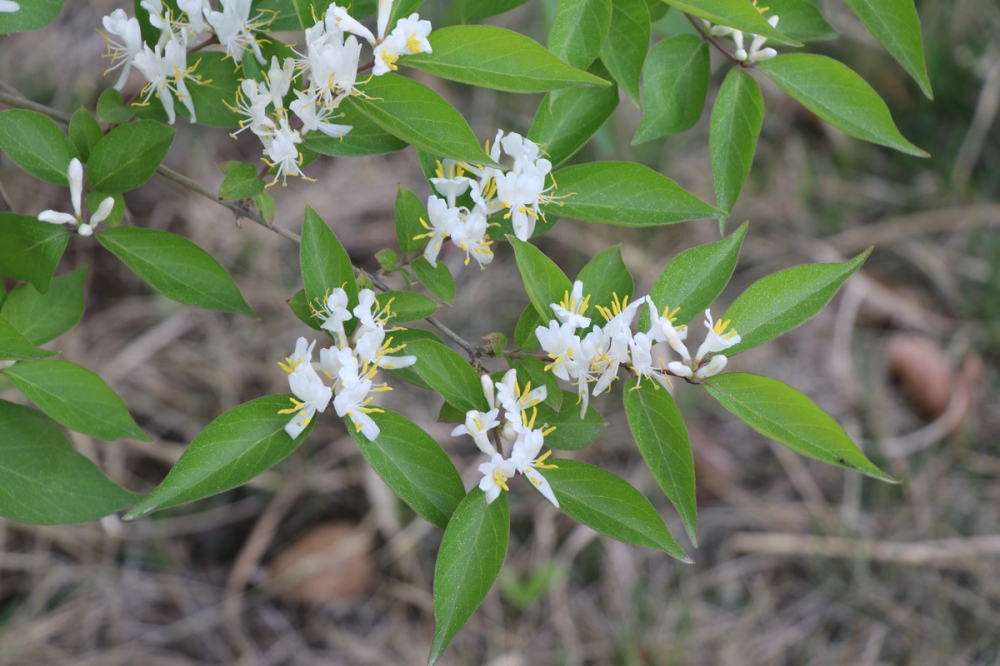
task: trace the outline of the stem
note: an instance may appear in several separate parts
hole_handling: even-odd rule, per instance
[[[188,54],[197,52],[211,45],[219,43],[218,36],[213,34],[212,36],[188,50]]]
[[[5,205],[10,213],[15,213],[13,205],[5,189],[0,182],[0,195]]]
[[[34,111],[40,113],[64,124],[68,125],[71,119],[70,115],[37,103],[27,99],[22,96],[9,94],[5,92],[0,92],[0,103],[10,107]],[[5,83],[4,88],[10,88]]]
[[[374,63],[374,60],[364,65],[360,66],[359,67],[357,71],[360,73],[360,72],[365,71],[374,67],[375,61]]]
[[[689,14],[683,14],[695,28],[704,40],[709,42],[727,58],[735,64],[745,67],[749,66],[744,62],[739,60],[714,37],[707,32],[696,18]]]

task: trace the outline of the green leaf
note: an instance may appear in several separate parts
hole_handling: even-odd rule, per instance
[[[621,478],[598,467],[579,461],[560,459],[552,461],[558,468],[544,470],[544,476],[551,486],[562,510],[573,519],[605,535],[625,543],[656,549],[684,562],[692,562],[670,534],[663,520],[648,500],[637,490]]]
[[[339,108],[341,115],[333,123],[352,126],[352,130],[342,137],[331,137],[315,130],[306,134],[302,145],[321,154],[339,157],[349,157],[386,154],[406,148],[408,144],[387,131],[356,108],[343,103]]]
[[[70,161],[78,156],[76,148],[73,143],[54,121],[38,112],[17,109],[0,112],[0,148],[23,170],[43,180],[64,186],[68,185],[67,171]]]
[[[436,267],[431,266],[425,258],[419,257],[409,264],[422,284],[434,295],[446,303],[451,304],[454,300],[456,291],[454,279],[445,263],[439,260]]]
[[[213,257],[191,241],[172,233],[150,229],[131,227],[118,227],[99,231],[96,236],[101,245],[111,252],[148,285],[166,297],[184,304],[225,312],[237,312],[253,320],[258,318],[244,300],[232,278]]]
[[[71,118],[68,130],[70,139],[74,145],[82,162],[86,163],[93,148],[104,136],[102,131],[96,119],[85,109],[81,108],[76,111]]]
[[[87,369],[67,361],[51,360],[28,363],[19,363],[7,369],[5,373],[8,378],[22,393],[47,415],[70,429],[104,440],[127,438],[148,441],[153,440],[142,431],[129,414],[124,402],[98,375]]]
[[[710,75],[710,55],[709,44],[694,34],[681,34],[659,42],[648,54],[643,69],[643,117],[631,144],[636,145],[662,136],[684,132],[694,126],[700,119],[705,103]]]
[[[426,222],[429,216],[423,202],[411,191],[400,186],[397,195],[395,205],[395,226],[398,243],[402,252],[407,253],[420,251],[427,242],[423,239],[415,239],[415,237],[424,234],[427,230],[420,221],[422,218]]]
[[[117,127],[107,134],[93,149],[88,164],[87,175],[93,189],[103,192],[116,193],[138,188],[150,178],[166,155],[175,134],[174,129],[151,120],[143,120]]]
[[[13,360],[30,360],[43,359],[55,355],[57,352],[37,348],[10,323],[4,316],[0,315],[0,361]]]
[[[514,337],[517,345],[522,349],[528,351],[540,349],[540,344],[535,333],[535,329],[542,324],[541,316],[530,302],[522,313],[516,325]]]
[[[641,72],[649,47],[651,32],[649,11],[645,0],[613,0],[611,23],[607,38],[602,48],[600,57],[607,69],[637,107],[640,107],[639,85]]]
[[[574,67],[585,69],[589,67],[598,56],[609,32],[612,14],[611,0],[558,0],[556,12],[548,38],[548,48],[555,55]]]
[[[544,92],[567,87],[589,86],[608,87],[608,81],[568,65],[532,39],[518,33],[498,27],[477,25],[445,27],[434,31],[427,37],[434,51],[407,56],[400,63],[445,79],[485,88],[518,93]]]
[[[112,87],[103,91],[98,100],[96,107],[98,118],[103,122],[114,124],[120,124],[126,122],[136,114],[132,108],[123,106],[124,101],[120,92]]]
[[[35,524],[72,524],[92,521],[131,505],[141,498],[110,481],[91,461],[74,449],[56,423],[34,409],[0,400],[0,475],[0,515],[13,520]]]
[[[304,289],[300,289],[287,302],[289,307],[298,319],[315,330],[323,330],[321,327],[321,321],[317,318],[312,316],[313,312],[306,297]]]
[[[63,226],[40,221],[33,217],[8,213],[0,213],[0,246],[3,250],[0,254],[0,277],[13,278],[32,283],[40,292],[47,293],[53,274],[69,240],[69,233]]]
[[[238,74],[231,57],[221,52],[200,51],[188,54],[187,63],[189,68],[195,67],[192,77],[188,79],[187,86],[195,109],[197,124],[223,128],[239,128],[241,117],[234,109],[241,78]],[[188,118],[189,114],[184,104],[178,104],[177,109],[179,114]],[[199,85],[196,81],[195,76],[202,81]]]
[[[432,389],[457,408],[466,411],[471,410],[488,411],[488,404],[484,395],[479,375],[468,362],[457,353],[441,343],[426,339],[420,339],[407,342],[404,354],[416,355],[417,360],[413,367],[415,371]]]
[[[253,11],[251,15],[255,15],[262,10],[268,10],[273,13],[274,18],[269,24],[267,28],[269,32],[283,32],[288,31],[295,32],[300,30],[300,24],[293,0],[254,0],[252,7]]]
[[[885,48],[916,81],[927,98],[933,99],[933,94],[926,67],[923,49],[920,20],[913,0],[846,0],[847,4],[868,29]]]
[[[289,415],[278,412],[291,407],[290,395],[273,395],[260,398],[233,408],[212,421],[189,445],[161,484],[124,517],[128,521],[156,511],[217,494],[246,483],[284,458],[297,448],[311,431],[312,423],[294,441],[284,430],[290,419]]]
[[[565,197],[545,206],[545,212],[590,222],[632,227],[659,226],[683,221],[724,216],[723,212],[703,202],[664,176],[642,165],[629,162],[595,162],[558,169],[553,175],[558,188],[554,194]]]
[[[434,314],[440,306],[435,301],[425,295],[404,291],[390,291],[376,295],[376,301],[381,309],[389,308],[389,326],[423,319]]]
[[[62,10],[66,0],[20,0],[20,9],[12,13],[0,13],[0,34],[6,34],[14,32],[24,32],[36,30],[43,27],[53,20]]]
[[[219,189],[219,197],[228,200],[235,200],[253,197],[264,191],[265,183],[258,177],[256,168],[253,164],[237,162],[227,162],[223,168],[226,175]]]
[[[582,88],[560,91],[558,95],[550,93],[543,98],[537,110],[527,136],[531,140],[540,145],[553,165],[557,165],[569,158],[594,135],[617,108],[619,99],[617,85],[604,88]],[[610,76],[599,61],[595,61],[590,71],[609,80]]]
[[[56,278],[52,281],[49,291],[43,295],[32,284],[21,284],[14,288],[3,303],[0,313],[33,345],[41,345],[68,331],[78,323],[84,312],[83,290],[88,270],[86,265],[71,273]]]
[[[697,509],[695,493],[695,474],[693,456],[686,428],[676,404],[670,394],[654,380],[650,379],[635,388],[629,387],[624,390],[624,405],[629,426],[640,452],[654,478],[676,509],[681,518],[691,543],[697,546]]]
[[[342,288],[346,291],[348,299],[347,309],[352,310],[358,303],[358,291],[352,263],[346,250],[327,225],[311,207],[306,206],[300,249],[300,263],[307,300],[310,304],[320,303],[325,305],[327,296],[333,289]],[[353,319],[345,323],[345,331],[350,334],[358,322]]]
[[[391,73],[372,78],[362,91],[366,96],[351,96],[344,100],[344,106],[350,109],[356,109],[390,133],[420,149],[446,157],[477,164],[493,164],[492,160],[483,152],[465,119],[438,94],[423,84],[396,74]]]
[[[721,319],[731,321],[731,330],[735,330],[741,337],[741,342],[726,351],[727,357],[767,342],[787,331],[794,329],[817,314],[829,301],[848,277],[858,270],[871,252],[870,248],[850,260],[842,263],[801,265],[784,270],[761,279],[751,285],[732,304]]]
[[[616,297],[620,304],[633,295],[634,281],[621,256],[621,244],[605,250],[596,256],[581,270],[576,279],[584,283],[583,296],[590,295],[589,308],[584,314],[591,317],[594,323],[600,325],[604,321],[597,309],[597,305],[611,309]]]
[[[749,73],[740,67],[733,67],[726,77],[715,101],[711,117],[709,143],[717,205],[723,210],[730,212],[738,197],[751,166],[763,120],[763,99],[759,86]]]
[[[662,0],[669,5],[681,11],[706,20],[712,23],[738,29],[744,32],[767,37],[770,41],[791,46],[802,46],[802,44],[786,36],[770,25],[753,4],[744,0]]]
[[[447,25],[474,23],[486,18],[504,13],[524,4],[528,0],[453,0],[448,9],[446,19]]]
[[[590,405],[581,419],[580,399],[576,392],[557,390],[563,405],[557,414],[546,402],[539,405],[536,426],[541,425],[545,429],[555,426],[555,430],[545,436],[545,446],[559,450],[580,450],[590,445],[597,437],[602,429],[607,425],[607,421]]]
[[[543,324],[555,318],[550,305],[559,303],[572,288],[570,281],[556,264],[536,247],[513,236],[507,236],[514,250],[517,263],[528,297],[540,316]]]
[[[552,373],[545,370],[545,362],[535,356],[524,356],[512,362],[512,367],[516,368],[518,379],[523,387],[528,381],[534,386],[544,385],[547,390],[547,397],[545,403],[555,411],[559,410],[563,402],[563,393],[558,380]]]
[[[503,564],[507,549],[510,527],[509,513],[506,496],[503,492],[493,503],[487,505],[485,494],[475,487],[459,505],[445,531],[436,563],[434,580],[435,634],[428,661],[429,666],[438,661],[454,636],[480,605],[493,585]]]
[[[732,234],[720,241],[688,249],[674,257],[665,267],[650,290],[649,296],[663,317],[663,311],[678,309],[674,315],[677,324],[686,324],[704,311],[718,296],[729,281],[736,265],[741,245],[749,224],[744,223]],[[640,319],[639,330],[649,330],[649,309],[643,309]]]
[[[408,346],[398,353],[406,355],[411,353],[408,345],[417,340],[429,340],[444,346],[442,340],[429,331],[416,328],[406,328],[392,331],[393,346],[406,345]],[[385,369],[388,375],[427,390],[433,390],[431,386],[417,373],[414,366],[397,369]],[[464,410],[462,414],[464,420]]]
[[[265,192],[262,192],[254,197],[254,203],[264,219],[268,222],[273,222],[275,210],[275,206],[273,198]]]
[[[390,411],[382,411],[370,415],[380,429],[380,434],[374,441],[370,441],[347,421],[346,426],[361,452],[372,468],[415,512],[442,530],[446,528],[456,508],[465,497],[465,489],[459,474],[446,453],[431,436],[403,416]]]
[[[838,424],[806,396],[797,390],[771,378],[743,373],[728,373],[709,378],[703,384],[707,391],[728,410],[743,420],[755,430],[802,455],[835,465],[855,470],[876,479],[893,483],[899,483],[873,465]]]
[[[875,91],[857,74],[844,64],[827,57],[810,54],[790,54],[778,56],[770,60],[757,63],[757,68],[782,89],[822,119],[856,138],[892,148],[914,156],[927,157],[927,153],[906,140],[895,127],[888,108]]]
[[[826,22],[819,8],[810,0],[774,0],[767,3],[770,15],[776,15],[780,17],[781,32],[789,38],[803,42],[835,39],[839,33]]]

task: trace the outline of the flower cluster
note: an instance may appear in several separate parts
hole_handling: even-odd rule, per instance
[[[294,415],[284,429],[293,439],[302,432],[317,412],[323,413],[331,401],[338,416],[350,419],[355,428],[371,441],[377,438],[380,430],[369,414],[382,411],[369,405],[374,398],[373,393],[392,390],[387,384],[375,385],[374,380],[379,368],[392,369],[407,367],[415,363],[415,356],[392,356],[406,345],[393,346],[392,338],[384,328],[391,316],[391,301],[381,309],[372,290],[364,289],[359,294],[359,304],[351,311],[347,310],[348,296],[344,289],[338,288],[330,293],[313,315],[322,321],[321,327],[332,335],[337,344],[319,351],[319,373],[312,363],[312,353],[316,343],[299,337],[293,354],[279,364],[288,374],[293,406],[278,413]],[[343,324],[356,317],[358,325],[352,336],[348,337]],[[332,382],[329,387],[322,377]]]
[[[336,4],[330,5],[323,17],[305,31],[305,52],[282,60],[273,55],[263,81],[246,78],[241,83],[233,110],[242,116],[239,132],[249,128],[263,143],[264,162],[277,170],[273,183],[290,175],[302,177],[302,157],[297,146],[308,131],[319,131],[331,137],[343,138],[353,127],[329,122],[338,116],[337,109],[344,97],[360,94],[355,87],[359,71],[371,66],[375,76],[397,69],[396,62],[402,55],[432,51],[427,39],[432,25],[415,14],[399,20],[390,35],[384,35],[393,3],[385,0],[379,6],[378,37]],[[140,6],[148,12],[151,25],[162,32],[154,49],[143,42],[139,22],[119,8],[103,19],[112,70],[122,68],[115,88],[121,90],[133,65],[147,78],[142,104],[154,95],[161,101],[171,124],[175,122],[174,97],[186,107],[193,123],[197,115],[185,80],[202,83],[193,73],[198,65],[187,66],[188,42],[203,32],[213,33],[237,68],[241,66],[247,50],[261,66],[267,66],[258,32],[267,28],[275,16],[271,10],[261,10],[252,16],[251,0],[223,0],[222,11],[213,11],[208,0],[177,0],[180,12],[176,15],[159,0],[142,0]],[[359,37],[372,46],[374,62],[359,68],[362,47]],[[291,91],[297,98],[286,107],[285,101]]]
[[[488,412],[473,410],[467,411],[465,423],[454,428],[452,436],[470,435],[478,447],[490,460],[479,465],[478,470],[483,476],[478,486],[486,495],[487,502],[491,503],[504,491],[510,490],[506,482],[519,472],[537,488],[542,495],[558,508],[559,504],[549,484],[539,470],[557,468],[552,464],[545,464],[552,450],[540,456],[545,437],[555,428],[535,428],[538,404],[546,399],[547,392],[544,386],[532,389],[529,381],[522,389],[517,380],[515,369],[510,369],[500,381],[494,383],[488,375],[481,378],[484,394],[490,408]],[[510,458],[505,458],[490,440],[491,434],[501,442],[512,445]],[[498,418],[501,407],[504,411],[503,419]]]
[[[713,321],[710,311],[705,311],[708,334],[693,359],[684,343],[688,332],[687,325],[676,325],[677,308],[671,311],[668,306],[661,312],[649,296],[642,297],[630,303],[615,296],[611,309],[597,306],[597,311],[605,320],[604,326],[592,325],[591,318],[586,316],[590,297],[583,295],[583,283],[576,280],[571,293],[566,293],[562,302],[550,304],[557,319],[535,329],[538,340],[552,361],[546,368],[559,378],[573,383],[577,388],[581,404],[581,419],[586,412],[591,384],[595,396],[610,388],[622,365],[631,368],[640,383],[643,378],[653,378],[666,386],[670,376],[701,380],[720,373],[727,363],[726,357],[719,353],[739,343],[741,339],[735,330],[729,328],[730,321]],[[632,333],[632,321],[644,302],[650,312],[650,326],[647,331]],[[662,357],[653,358],[653,345],[664,341],[682,360],[665,363]],[[582,338],[576,331],[589,328]]]
[[[766,42],[767,37],[750,34],[752,40],[749,50],[745,49],[743,31],[721,25],[713,25],[703,20],[704,27],[711,36],[727,36],[733,39],[736,49],[734,53],[734,58],[739,61],[753,63],[768,60],[775,57],[778,53],[772,48],[762,48]],[[773,15],[767,21],[775,29],[779,20],[778,15]],[[754,0],[753,5],[761,13],[767,12],[768,7],[757,7],[757,0]]]
[[[436,177],[430,180],[438,194],[429,197],[427,203],[429,221],[420,219],[427,231],[415,239],[428,239],[423,255],[434,267],[444,240],[449,238],[466,253],[466,266],[473,257],[482,267],[492,261],[493,255],[487,235],[489,216],[505,211],[504,218],[511,219],[515,235],[524,242],[532,236],[537,220],[545,216],[539,207],[555,200],[549,193],[555,186],[546,186],[546,179],[552,168],[551,162],[540,156],[541,151],[538,145],[516,133],[498,130],[491,149],[488,141],[486,148],[492,160],[499,162],[502,153],[514,161],[509,171],[450,160],[439,162]],[[471,199],[472,207],[456,205],[457,199],[468,193]]]
[[[76,157],[70,161],[67,171],[67,177],[69,185],[72,205],[74,210],[73,214],[52,210],[45,210],[37,216],[40,221],[56,224],[71,224],[75,226],[79,234],[83,236],[91,236],[95,227],[109,216],[114,207],[115,199],[109,196],[103,199],[99,205],[97,210],[92,212],[89,218],[85,219],[82,208],[82,200],[84,180],[84,167]]]

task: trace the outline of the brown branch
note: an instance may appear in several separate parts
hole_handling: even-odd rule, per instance
[[[685,13],[684,15],[695,28],[704,40],[709,42],[727,58],[736,64],[745,67],[749,66],[748,63],[739,60],[714,37],[707,32],[699,22],[697,18]]]

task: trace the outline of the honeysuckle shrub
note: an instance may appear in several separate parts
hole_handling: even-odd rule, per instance
[[[726,222],[750,169],[764,117],[759,77],[770,80],[822,119],[852,136],[916,156],[925,154],[899,134],[880,96],[847,65],[804,49],[804,43],[836,37],[817,0],[775,0],[766,7],[743,0],[559,0],[545,46],[517,32],[475,23],[521,4],[488,0],[451,0],[444,27],[419,18],[421,0],[382,0],[343,7],[325,0],[139,0],[103,18],[108,72],[97,106],[67,114],[3,92],[0,147],[24,172],[70,189],[71,211],[0,212],[0,274],[13,288],[0,290],[0,369],[33,407],[0,400],[0,516],[36,524],[78,523],[126,510],[128,520],[238,487],[299,447],[318,418],[341,418],[368,463],[416,513],[444,531],[434,578],[436,632],[428,663],[436,661],[491,588],[506,556],[509,528],[507,492],[530,493],[611,538],[690,561],[650,502],[638,490],[606,470],[558,454],[587,447],[606,424],[589,397],[620,390],[632,436],[651,474],[676,509],[691,543],[698,544],[694,465],[687,430],[670,391],[680,381],[699,387],[752,428],[799,453],[891,483],[830,416],[799,391],[772,378],[726,371],[729,357],[773,339],[816,315],[871,252],[840,263],[795,266],[756,281],[719,316],[710,308],[733,274],[748,224],[729,231]],[[290,308],[316,335],[287,341],[289,355],[274,366],[287,374],[290,394],[263,396],[220,415],[195,438],[161,484],[145,497],[118,486],[71,446],[63,427],[103,440],[150,439],[100,376],[41,347],[76,325],[83,314],[86,267],[56,277],[61,255],[76,236],[91,236],[153,289],[179,303],[257,318],[224,267],[193,242],[176,234],[123,224],[125,192],[140,187],[157,172],[268,228],[276,206],[299,206],[272,196],[289,177],[308,179],[310,161],[389,153],[414,145],[433,194],[425,200],[401,187],[395,207],[398,248],[380,251],[377,275],[358,270],[319,210],[304,208],[302,235],[271,227],[299,246],[303,288],[289,296]],[[634,144],[689,130],[705,113],[712,50],[726,61],[710,115],[710,155],[716,202],[706,203],[657,172],[630,162],[567,163],[623,101],[643,110]],[[719,220],[720,241],[687,249],[672,258],[647,294],[637,294],[618,245],[596,255],[572,280],[530,240],[550,230],[558,217],[572,223],[651,227],[707,218]],[[496,252],[513,253],[529,303],[513,331],[501,331],[475,346],[433,316],[454,301],[459,281],[440,258],[443,252],[463,255],[465,271],[489,269]],[[260,139],[261,163],[227,162],[218,194],[161,165],[179,126],[189,121]],[[409,70],[508,93],[546,93],[531,125],[477,138],[461,114],[430,88],[406,75]],[[480,482],[468,491],[445,447],[396,411],[389,381],[411,383],[441,396],[440,420],[453,423],[452,437],[471,437],[483,456]],[[929,97],[918,18],[911,1],[846,2]],[[62,0],[12,2],[0,1],[0,32],[40,30],[62,10]],[[651,44],[651,22],[670,11],[687,18],[692,29]],[[131,78],[146,80],[140,95],[125,101],[120,92]],[[270,33],[301,31],[293,46]]]

